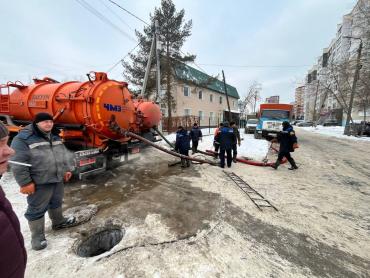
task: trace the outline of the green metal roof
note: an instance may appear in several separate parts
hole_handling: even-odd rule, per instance
[[[185,64],[180,64],[175,66],[175,73],[178,78],[184,81],[195,83],[195,84],[223,94],[225,94],[224,89],[224,83],[217,79],[215,79],[208,75],[200,71]],[[226,84],[228,97],[229,96],[239,99],[239,96],[236,88],[230,85]]]

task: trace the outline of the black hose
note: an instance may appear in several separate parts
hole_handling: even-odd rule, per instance
[[[134,138],[139,140],[150,146],[174,156],[184,159],[189,159],[187,160],[195,161],[201,163],[205,163],[216,166],[218,164],[212,161],[200,159],[183,155],[173,151],[167,149],[160,146],[134,133],[127,131],[124,132],[126,136]]]

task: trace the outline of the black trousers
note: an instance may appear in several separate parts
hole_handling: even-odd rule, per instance
[[[197,140],[192,140],[192,151],[194,154],[197,150],[199,141]]]
[[[227,161],[227,166],[230,167],[232,162],[232,149],[222,149],[221,147],[220,151],[220,155],[219,153],[220,159],[220,161],[221,165],[220,163],[221,168],[224,168],[225,164],[225,153],[226,151],[227,159],[226,157]]]
[[[278,155],[278,160],[280,163],[285,156],[289,162],[292,166],[296,166],[294,159],[291,157],[290,152],[279,152]]]
[[[28,206],[25,214],[25,218],[29,221],[33,221],[42,218],[45,214],[48,209],[55,209],[61,207],[64,194],[64,185],[61,181],[61,183],[55,183],[39,185],[36,185],[35,193],[27,196],[27,200]]]
[[[233,144],[232,149],[233,155],[233,159],[236,159],[237,155],[237,144]]]
[[[187,159],[181,158],[181,165],[183,166],[188,165],[186,166],[190,166],[190,161]],[[189,150],[179,150],[180,154],[187,156],[189,156]]]
[[[215,152],[218,153],[220,146],[220,144],[216,144],[215,142],[214,146],[215,148]]]

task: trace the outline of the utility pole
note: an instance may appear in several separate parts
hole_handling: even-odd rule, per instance
[[[350,128],[349,124],[351,119],[352,108],[353,104],[354,96],[355,95],[357,82],[359,78],[359,72],[361,68],[361,63],[360,65],[361,60],[361,56],[363,44],[362,39],[360,38],[349,37],[349,38],[358,39],[360,40],[360,44],[357,52],[356,67],[353,81],[352,85],[350,99],[347,114],[346,122],[344,131],[344,135],[350,135]]]
[[[143,84],[141,92],[141,97],[145,98],[144,97],[145,91],[146,90],[147,82],[150,70],[151,64],[151,62],[155,45],[155,36],[153,35],[152,43],[151,46],[149,55],[148,60],[146,67],[144,78]]]
[[[159,25],[158,20],[155,20],[155,33],[156,51],[156,86],[157,92],[155,100],[156,103],[160,93],[160,50],[159,31]]]
[[[229,115],[228,116],[228,120],[230,124],[232,117],[231,119],[231,114],[229,102],[227,90],[227,86],[226,85],[224,72],[222,69],[223,81],[224,85],[224,89],[226,97],[228,108]]]
[[[255,90],[254,97],[254,105],[253,112],[256,113],[256,109],[257,97],[258,92],[256,91]]]

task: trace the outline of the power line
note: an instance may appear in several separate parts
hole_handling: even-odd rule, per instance
[[[131,50],[122,58],[106,71],[109,72],[113,70],[116,66],[123,62],[125,58],[133,52],[140,44],[140,42]]]
[[[101,4],[105,6],[106,8],[107,9],[120,21],[130,29],[130,30],[135,31],[135,29],[134,29],[127,23],[118,15],[117,14],[117,13],[112,10],[109,6],[104,3],[104,0],[100,0]]]
[[[311,65],[239,65],[221,64],[201,64],[199,65],[208,66],[226,67],[243,68],[295,68],[304,67],[308,67]]]
[[[130,39],[131,40],[136,42],[136,40],[134,38],[124,31],[119,27],[113,23],[107,18],[92,6],[89,4],[84,0],[76,0],[76,2],[80,4],[83,7],[96,16],[102,21],[113,28],[124,36]]]
[[[142,22],[147,25],[151,25],[149,24],[142,19],[137,16],[121,6],[115,2],[111,0],[107,0],[118,7],[129,14]]]

